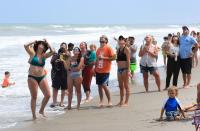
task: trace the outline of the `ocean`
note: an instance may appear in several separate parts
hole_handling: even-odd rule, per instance
[[[181,25],[85,25],[45,24],[33,24],[35,25],[27,24],[1,24],[0,27],[0,83],[4,76],[4,72],[7,71],[11,72],[11,80],[16,82],[16,85],[5,89],[0,88],[0,114],[1,118],[0,125],[0,129],[7,128],[19,125],[31,119],[30,100],[30,95],[27,84],[27,80],[29,64],[28,63],[28,56],[25,51],[23,45],[28,42],[41,39],[46,38],[57,51],[61,42],[65,42],[67,43],[71,42],[78,46],[80,42],[84,41],[91,45],[93,43],[99,46],[99,37],[102,35],[107,35],[109,39],[109,43],[114,50],[117,44],[112,38],[122,35],[126,37],[130,36],[134,36],[136,38],[135,42],[139,48],[143,44],[143,40],[146,34],[150,34],[154,36],[158,42],[158,45],[161,46],[163,37],[170,33],[181,32]],[[118,89],[117,85],[116,62],[113,62],[110,79],[111,83],[110,87],[112,91],[117,91]],[[48,107],[53,102],[51,98],[46,109],[48,116],[52,118],[65,112],[66,111],[60,110],[55,110]],[[51,89],[51,81],[50,74],[51,68],[50,59],[48,59],[45,67],[49,73],[47,77],[49,85]],[[91,92],[93,97],[98,94],[94,79],[93,79],[92,83]],[[189,25],[190,30],[200,31],[200,25],[196,24],[194,25]],[[37,105],[38,110],[43,96],[41,91],[39,91]],[[163,66],[162,54],[160,51],[158,61],[158,66]],[[76,103],[76,97],[73,100],[74,106]],[[136,71],[139,72],[139,66]],[[139,56],[137,60],[139,61]]]

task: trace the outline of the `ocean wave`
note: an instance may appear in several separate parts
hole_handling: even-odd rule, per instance
[[[17,122],[14,122],[12,123],[0,124],[0,129],[4,129],[9,128],[16,126]]]
[[[58,28],[63,28],[65,26],[61,25],[49,25],[49,27]]]
[[[14,29],[19,29],[26,30],[31,28],[27,26],[26,26],[14,26]]]
[[[179,25],[168,25],[168,27],[175,28],[181,28],[181,26]]]

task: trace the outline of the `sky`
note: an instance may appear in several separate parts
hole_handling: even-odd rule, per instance
[[[0,9],[0,23],[25,23],[58,24],[187,24],[200,23],[200,17],[199,10],[200,0],[1,0]]]

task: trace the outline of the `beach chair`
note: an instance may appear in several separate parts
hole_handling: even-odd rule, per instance
[[[196,109],[194,112],[193,121],[193,125],[195,125],[195,129],[197,129],[194,131],[198,131],[199,128],[200,130],[200,108]]]

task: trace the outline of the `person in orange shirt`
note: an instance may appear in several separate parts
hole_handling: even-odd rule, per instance
[[[15,82],[11,83],[9,79],[10,77],[10,72],[6,71],[5,74],[5,78],[4,76],[3,82],[1,86],[3,87],[1,88],[5,88],[8,87],[12,85],[15,85]]]
[[[108,106],[112,106],[111,98],[110,96],[110,92],[108,88],[109,75],[111,68],[112,60],[115,60],[116,58],[116,56],[113,50],[108,44],[108,38],[104,35],[100,37],[100,46],[97,50],[96,54],[97,58],[95,69],[96,73],[96,84],[98,85],[99,91],[100,100],[99,107],[103,107],[103,89],[107,97],[108,101]]]

